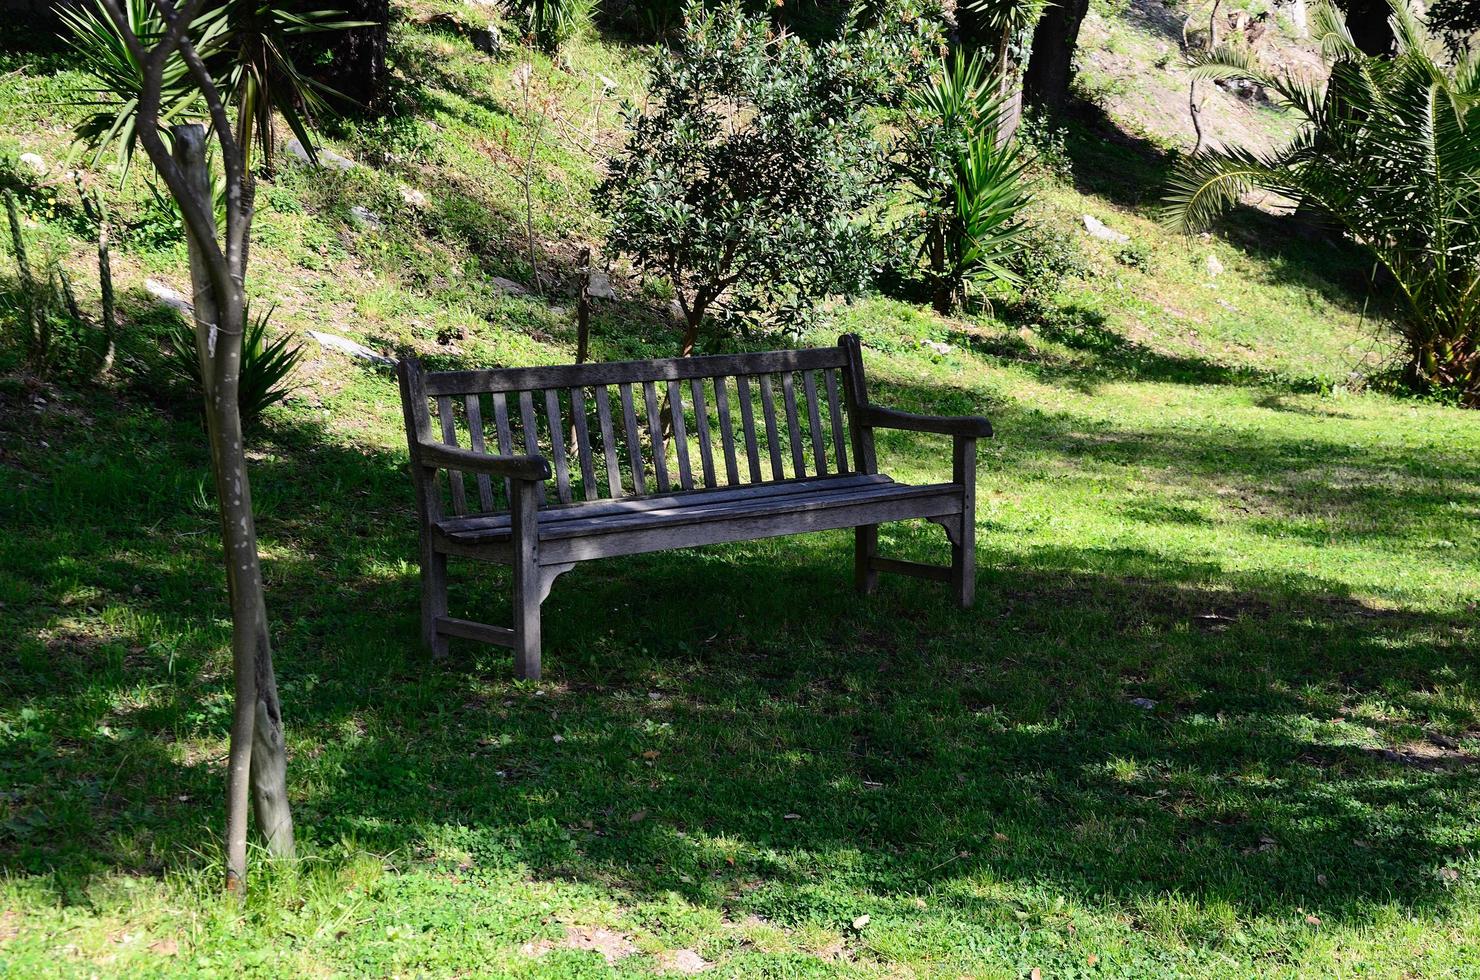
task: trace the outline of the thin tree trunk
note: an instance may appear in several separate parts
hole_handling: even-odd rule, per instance
[[[10,190],[5,190],[4,196],[23,298],[27,323],[29,352],[33,368],[39,372],[44,369],[47,354],[49,327],[39,301],[40,297],[29,263],[25,242],[22,234],[18,208],[14,195]]]
[[[1058,0],[1048,6],[1035,27],[1024,79],[1025,98],[1032,103],[1052,111],[1062,110],[1068,103],[1073,71],[1073,58],[1081,25],[1088,9],[1088,0]]]
[[[246,846],[249,798],[272,856],[293,856],[292,822],[286,795],[286,755],[272,664],[265,603],[238,403],[244,312],[242,290],[244,269],[231,269],[230,296],[217,296],[202,247],[193,229],[188,229],[195,319],[209,440],[211,445],[233,625],[234,710],[230,736],[225,850],[228,891],[243,891],[246,879]],[[207,214],[213,214],[203,126],[190,124],[173,127],[175,159],[190,185],[191,193]]]

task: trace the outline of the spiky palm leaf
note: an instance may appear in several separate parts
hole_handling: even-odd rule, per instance
[[[1305,128],[1285,150],[1267,157],[1240,150],[1210,152],[1184,161],[1171,178],[1163,212],[1168,223],[1189,230],[1207,226],[1255,186],[1273,190],[1321,208],[1369,248],[1392,275],[1405,308],[1403,327],[1409,380],[1419,386],[1456,388],[1465,402],[1480,406],[1480,69],[1468,52],[1451,60],[1417,11],[1401,0],[1391,0],[1396,47],[1392,56],[1370,57],[1355,48],[1340,12],[1323,4],[1317,8],[1316,30],[1330,63],[1324,88],[1264,70],[1247,52],[1219,50],[1193,63],[1201,77],[1243,77],[1268,86],[1305,116]]]

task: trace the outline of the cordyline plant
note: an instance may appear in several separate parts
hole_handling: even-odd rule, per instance
[[[1405,352],[1404,379],[1413,389],[1451,391],[1467,406],[1480,408],[1480,62],[1472,51],[1450,52],[1405,0],[1391,0],[1395,50],[1391,56],[1370,56],[1356,48],[1341,12],[1324,4],[1312,19],[1330,70],[1324,85],[1262,69],[1248,48],[1227,46],[1189,59],[1193,73],[1201,78],[1247,78],[1262,85],[1302,117],[1304,128],[1285,150],[1267,156],[1246,150],[1220,150],[1190,158],[1175,173],[1166,199],[1165,219],[1186,231],[1206,227],[1255,186],[1278,192],[1323,211],[1370,250],[1391,275],[1402,303],[1401,330]]]
[[[147,0],[153,7],[148,19],[128,0],[99,0],[130,62],[137,66],[138,89],[130,111],[130,128],[179,207],[187,233],[194,303],[195,345],[198,354],[221,525],[233,628],[234,709],[230,734],[225,850],[227,890],[245,890],[248,806],[272,856],[291,857],[294,852],[293,825],[286,792],[286,756],[281,713],[275,679],[239,407],[242,354],[246,316],[245,283],[255,188],[243,131],[252,112],[233,120],[226,81],[206,64],[200,48],[203,0]],[[224,177],[224,207],[218,220],[207,163],[209,141],[214,140]],[[197,103],[211,126],[185,121],[172,125],[168,144],[161,124],[168,118],[190,118]],[[156,25],[142,37],[138,32],[140,23]]]
[[[686,8],[683,29],[671,48],[659,48],[652,67],[649,110],[629,113],[629,141],[594,196],[612,224],[608,239],[611,250],[629,255],[640,269],[670,282],[685,320],[680,353],[692,354],[705,318],[718,311],[745,323],[798,326],[822,295],[855,292],[868,277],[875,257],[869,225],[859,215],[880,188],[880,157],[864,112],[868,84],[860,75],[879,70],[849,35],[815,49],[793,35],[775,32],[768,17],[748,15],[737,2],[709,10],[694,2]]]

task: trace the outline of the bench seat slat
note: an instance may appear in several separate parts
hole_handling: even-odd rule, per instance
[[[880,482],[858,483],[827,489],[824,480],[804,491],[787,494],[763,494],[727,500],[713,500],[711,492],[695,492],[679,502],[643,511],[594,515],[570,513],[557,520],[547,519],[554,509],[541,510],[540,540],[558,540],[685,524],[743,520],[750,517],[804,513],[815,510],[880,502],[951,496],[959,503],[961,488],[955,484],[901,485],[886,479]],[[491,516],[481,527],[475,518],[441,522],[439,528],[445,535],[463,543],[483,543],[506,539],[510,533],[507,522]],[[584,509],[579,505],[567,509],[573,512]]]

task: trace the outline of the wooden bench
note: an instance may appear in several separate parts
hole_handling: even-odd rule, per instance
[[[922,417],[869,403],[859,339],[845,334],[836,347],[733,355],[473,371],[427,372],[415,358],[401,361],[398,371],[420,522],[423,640],[436,656],[444,655],[451,636],[512,647],[519,677],[539,678],[541,649],[540,607],[555,578],[584,560],[854,526],[856,587],[872,593],[880,570],[946,581],[963,608],[970,605],[975,590],[975,441],[993,433],[985,417]],[[447,559],[450,554],[513,566],[513,626],[503,628],[448,615]],[[884,427],[953,436],[951,481],[909,486],[878,472],[873,430]],[[916,517],[943,526],[953,549],[949,568],[879,557],[877,524]]]

